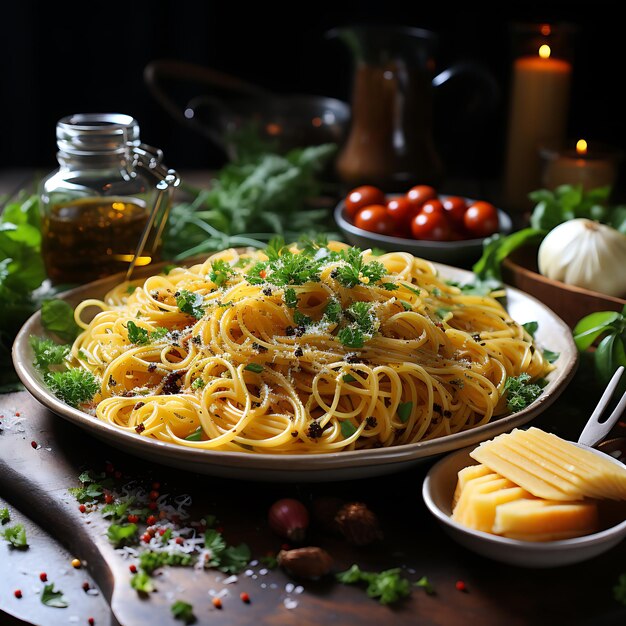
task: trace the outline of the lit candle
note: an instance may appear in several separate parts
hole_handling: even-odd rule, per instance
[[[561,185],[581,185],[586,190],[608,186],[612,188],[617,177],[618,162],[620,154],[618,150],[605,146],[596,146],[593,150],[583,138],[576,142],[575,149],[553,150],[546,148],[541,151],[544,161],[543,186],[549,189],[553,189]]]
[[[528,193],[540,187],[541,176],[540,146],[548,144],[562,144],[565,140],[572,68],[570,61],[553,58],[551,47],[544,43],[538,46],[536,55],[515,58],[513,69],[507,148],[503,191],[505,206],[513,212],[523,212],[531,209]],[[549,35],[552,29],[545,24],[540,34]]]

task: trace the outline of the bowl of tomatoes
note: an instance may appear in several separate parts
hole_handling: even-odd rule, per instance
[[[336,206],[334,216],[338,227],[350,243],[361,248],[377,248],[387,251],[404,250],[424,259],[451,265],[469,266],[481,256],[485,238],[497,233],[506,234],[512,232],[513,222],[509,215],[486,200],[470,198],[461,195],[441,194],[434,187],[427,185],[415,185],[402,194],[387,194],[377,187],[370,185],[362,185],[351,190]]]

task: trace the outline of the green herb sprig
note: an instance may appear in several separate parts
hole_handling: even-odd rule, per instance
[[[338,581],[345,584],[351,584],[366,583],[366,592],[369,597],[378,599],[381,604],[386,605],[394,603],[411,594],[411,584],[409,580],[402,576],[399,568],[390,569],[380,572],[370,572],[361,570],[358,565],[354,564],[348,570],[335,574]]]

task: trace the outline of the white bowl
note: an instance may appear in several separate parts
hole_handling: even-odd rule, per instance
[[[546,542],[535,542],[511,539],[480,531],[473,530],[458,523],[451,518],[451,504],[459,470],[476,462],[469,454],[476,446],[471,446],[446,456],[434,464],[428,472],[423,483],[422,494],[425,504],[449,536],[465,548],[490,559],[518,566],[533,568],[545,568],[562,566],[585,561],[609,550],[626,538],[626,520],[607,529],[588,535],[570,539]],[[612,457],[587,446],[581,446],[619,465],[623,465]]]
[[[409,252],[415,256],[435,262],[466,267],[479,259],[482,253],[484,238],[480,238],[452,241],[441,241],[421,240],[408,237],[400,237],[377,234],[357,227],[349,219],[345,210],[345,201],[341,200],[336,207],[334,213],[335,222],[349,243],[362,249],[377,248],[387,251],[404,251]],[[499,233],[503,235],[509,234],[513,228],[512,218],[502,210],[498,208],[499,224]],[[387,198],[397,197],[397,194],[389,194]],[[474,202],[471,198],[466,198],[468,203]],[[442,194],[440,198],[449,197]]]

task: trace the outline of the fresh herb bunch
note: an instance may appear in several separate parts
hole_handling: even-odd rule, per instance
[[[482,280],[492,279],[501,280],[501,263],[514,250],[526,244],[539,244],[550,231],[563,222],[576,218],[588,218],[608,225],[626,235],[626,206],[620,205],[613,207],[609,206],[611,187],[601,187],[587,191],[583,190],[582,185],[562,185],[553,190],[541,189],[531,192],[528,196],[535,204],[530,220],[530,226],[516,231],[506,236],[495,234],[485,240],[482,255],[472,268],[477,277]]]
[[[574,340],[579,351],[584,352],[592,347],[596,348],[593,353],[594,367],[598,383],[604,386],[608,383],[618,367],[622,366],[626,367],[626,305],[621,312],[611,311],[601,311],[592,313],[580,319],[573,329]],[[622,377],[619,387],[621,392],[626,391],[626,378]]]
[[[335,143],[290,150],[285,155],[263,152],[241,161],[231,162],[218,171],[206,190],[188,189],[193,195],[192,201],[179,203],[172,207],[164,237],[164,257],[182,259],[197,254],[237,246],[263,247],[276,233],[290,240],[295,240],[303,233],[327,233],[334,238],[340,238],[330,226],[332,221],[327,208],[313,208],[309,202],[322,193],[320,174],[337,149]]]

